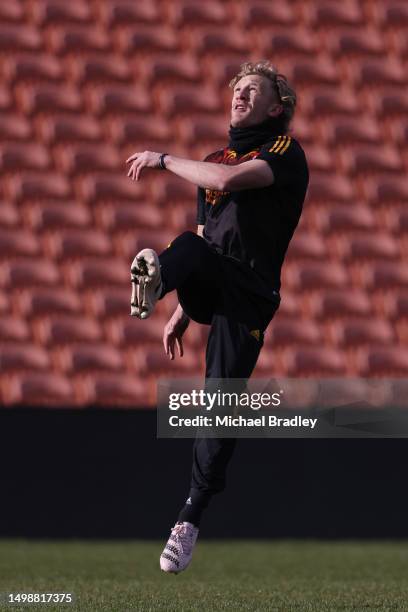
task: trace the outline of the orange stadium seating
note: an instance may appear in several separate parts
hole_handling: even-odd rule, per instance
[[[176,303],[174,295],[159,304],[155,316],[144,324],[129,318],[129,265],[137,249],[150,245],[161,251],[180,231],[194,230],[196,188],[174,176],[146,171],[137,184],[127,179],[125,159],[134,151],[151,149],[199,159],[226,145],[231,91],[226,86],[242,62],[258,58],[270,58],[293,81],[300,98],[292,132],[306,149],[312,177],[300,226],[290,246],[283,269],[282,304],[265,338],[265,346],[256,369],[257,376],[408,376],[408,212],[408,144],[407,43],[408,4],[402,0],[343,0],[222,1],[166,0],[8,0],[0,3],[0,167],[2,174],[0,193],[0,393],[2,404],[154,406],[157,377],[202,375],[206,329],[192,323],[185,339],[185,358],[171,362],[162,349],[162,330]]]

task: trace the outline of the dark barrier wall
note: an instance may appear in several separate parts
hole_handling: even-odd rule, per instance
[[[1,480],[0,536],[57,537],[112,537],[165,538],[187,493],[192,440],[156,440],[155,411],[103,411],[99,410],[84,411],[0,410],[1,444],[0,458]],[[387,537],[408,536],[408,499],[406,493],[406,473],[408,440],[240,440],[230,468],[228,490],[214,499],[202,526],[202,536],[213,537]]]

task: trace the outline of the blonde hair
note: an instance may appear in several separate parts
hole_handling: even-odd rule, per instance
[[[245,76],[255,74],[263,76],[270,80],[273,86],[278,99],[283,108],[281,116],[284,121],[284,128],[287,130],[294,115],[297,99],[295,91],[289,84],[286,77],[278,72],[276,68],[267,60],[261,60],[257,62],[248,62],[244,63],[240,66],[240,70],[229,83],[229,88],[234,88],[238,81]]]

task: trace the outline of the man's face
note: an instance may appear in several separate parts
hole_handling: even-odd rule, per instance
[[[270,117],[279,115],[282,110],[282,106],[278,102],[276,94],[273,89],[273,85],[268,78],[256,74],[242,77],[236,84],[233,91],[233,95],[231,113],[231,125],[234,127],[246,127],[260,123]]]

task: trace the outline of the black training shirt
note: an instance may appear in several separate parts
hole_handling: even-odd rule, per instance
[[[265,144],[246,153],[238,153],[232,149],[225,148],[208,155],[203,161],[233,165],[256,159],[266,160],[273,172],[274,182],[270,186],[229,192],[198,188],[198,206],[197,223],[205,226],[203,236],[212,248],[221,254],[245,264],[243,268],[248,270],[248,278],[253,277],[253,272],[249,273],[248,267],[256,273],[260,285],[254,290],[267,296],[272,289],[278,291],[280,287],[280,276],[281,268],[288,246],[299,220],[308,184],[309,173],[304,151],[296,140],[288,135],[279,135],[272,138]]]

